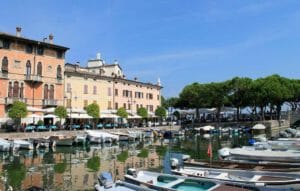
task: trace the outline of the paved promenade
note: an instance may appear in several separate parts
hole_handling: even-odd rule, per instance
[[[85,131],[83,130],[63,130],[59,131],[51,131],[41,132],[24,132],[4,133],[0,133],[0,138],[7,139],[21,139],[36,138],[40,138],[47,137],[53,135],[65,134],[68,135],[75,135],[79,133],[83,133]],[[109,129],[105,129],[99,130],[97,131],[110,132],[125,132],[128,130],[148,130],[152,128],[156,129],[165,130],[179,130],[180,128],[181,127],[176,125],[174,126],[159,126],[155,127],[131,128],[127,128]]]

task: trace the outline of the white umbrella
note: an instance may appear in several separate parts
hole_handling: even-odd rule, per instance
[[[43,116],[36,114],[31,114],[26,117],[28,118],[41,118]]]
[[[59,117],[53,114],[48,114],[43,116],[45,117],[43,118],[57,118]]]

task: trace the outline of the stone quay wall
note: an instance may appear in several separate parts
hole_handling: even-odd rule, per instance
[[[43,138],[56,135],[69,135],[74,136],[77,134],[83,134],[85,130],[61,130],[59,131],[55,131],[35,132],[22,132],[4,133],[0,133],[0,138],[5,139],[20,139],[39,138]],[[161,126],[153,127],[133,128],[122,128],[110,129],[106,129],[96,130],[99,131],[111,133],[116,132],[125,132],[129,130],[133,131],[134,130],[140,130],[140,131],[152,129],[167,130],[179,130],[180,128],[180,126],[176,125],[172,126]]]

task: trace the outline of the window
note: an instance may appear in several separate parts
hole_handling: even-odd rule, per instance
[[[39,55],[43,55],[44,53],[44,48],[42,46],[38,46],[37,49],[37,54]]]
[[[108,96],[111,96],[112,92],[111,93],[111,89],[112,88],[108,87]]]
[[[95,94],[96,96],[97,92],[97,86],[93,86],[93,94]]]
[[[57,53],[57,58],[63,58],[64,56],[62,55],[64,55],[62,50],[58,50]]]
[[[128,109],[131,110],[131,104],[128,104]]]
[[[118,107],[118,103],[115,103],[115,108],[117,111]]]
[[[25,84],[21,83],[20,92],[20,98],[24,98],[24,85]]]
[[[37,74],[38,76],[42,76],[42,63],[40,62],[38,62],[37,69]]]
[[[10,49],[10,41],[8,40],[3,40],[3,48],[6,49]]]
[[[66,106],[67,108],[71,108],[71,99],[67,99],[67,103]]]
[[[88,85],[84,85],[84,94],[88,94]]]
[[[85,109],[88,105],[88,100],[84,100],[84,107]]]
[[[25,52],[31,54],[33,51],[33,46],[28,44],[25,46]]]
[[[157,94],[157,100],[161,99],[160,98],[159,94],[158,96]]]
[[[28,60],[26,64],[26,76],[30,76],[31,74],[31,64],[29,60]]]
[[[57,70],[57,79],[61,80],[62,78],[62,70],[60,65],[58,65]]]
[[[153,112],[153,105],[150,105],[150,111]]]
[[[48,99],[48,86],[47,83],[44,87],[44,99]]]
[[[2,60],[2,67],[1,68],[2,72],[6,72],[7,74],[8,70],[8,58],[5,56]]]
[[[53,100],[54,98],[54,85],[50,85],[49,98],[49,99]]]
[[[9,82],[8,93],[8,97],[12,97],[13,93],[13,89],[12,82]]]
[[[126,110],[126,103],[124,103],[123,106]]]
[[[136,110],[140,109],[139,108],[139,104],[136,104]]]
[[[112,109],[112,105],[111,101],[108,101],[108,109]]]
[[[118,89],[115,89],[115,96],[118,96]]]
[[[70,93],[71,93],[71,84],[69,83],[67,83],[67,92]]]
[[[13,97],[19,97],[19,82],[15,81],[14,83],[13,90]]]

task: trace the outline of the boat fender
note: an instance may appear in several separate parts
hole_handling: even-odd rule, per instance
[[[260,186],[261,187],[266,185],[263,183],[255,183],[255,186]]]

